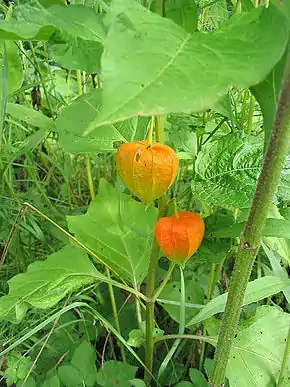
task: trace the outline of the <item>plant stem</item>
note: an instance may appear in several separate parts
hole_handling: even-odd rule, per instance
[[[179,335],[183,335],[184,334],[185,326],[185,283],[184,278],[183,269],[180,265],[180,286],[181,290],[180,305],[180,312],[179,331]],[[181,341],[181,338],[177,338],[174,342],[170,350],[161,364],[158,374],[158,378],[159,380],[161,376],[164,372],[169,362],[172,358]]]
[[[251,94],[250,101],[249,110],[248,114],[247,131],[247,135],[250,135],[252,130],[253,122],[254,107],[255,103],[255,97],[252,95]]]
[[[113,311],[115,325],[118,332],[119,333],[121,334],[120,324],[119,321],[118,314],[115,297],[113,288],[112,284],[109,283],[108,285],[111,303]],[[122,361],[125,363],[126,363],[126,359],[124,347],[122,343],[120,342],[119,341],[119,346],[121,354]],[[110,279],[110,272],[108,268],[106,266],[106,274],[108,279]]]
[[[244,92],[242,106],[241,112],[240,125],[240,129],[243,130],[244,128],[244,124],[246,112],[246,108],[248,103],[249,94],[249,90],[247,89],[245,89]]]
[[[95,198],[95,194],[93,180],[92,176],[91,163],[90,156],[89,154],[85,154],[85,160],[87,175],[88,182],[90,194],[91,200],[94,200]]]
[[[207,297],[206,303],[207,303],[211,300],[213,289],[215,277],[215,271],[216,265],[213,263],[211,266],[211,270],[210,272],[208,288]],[[205,349],[206,342],[204,341],[202,342],[200,358],[199,363],[199,369],[202,370],[203,366],[204,357]],[[207,327],[207,320],[204,321],[202,335],[204,336],[206,335]]]
[[[156,290],[153,295],[152,300],[154,303],[159,297],[159,296],[170,278],[175,267],[175,263],[173,262],[172,262],[164,278],[163,279],[162,283],[160,285]]]
[[[147,139],[148,146],[152,144],[153,138],[154,123],[155,119],[154,121],[154,116],[152,116],[150,123],[149,131]]]
[[[259,247],[262,234],[262,230],[282,171],[288,152],[290,137],[290,54],[288,50],[288,60],[286,66],[284,81],[269,145],[258,181],[257,186],[248,220],[240,240],[240,246],[238,251],[234,269],[230,283],[230,287],[224,316],[222,321],[215,355],[213,369],[210,386],[219,386],[223,383],[227,364],[231,348],[238,323],[245,291]]]
[[[156,8],[156,13],[160,15],[162,18],[164,15],[164,0],[156,0],[155,6]]]
[[[154,237],[149,264],[147,279],[146,296],[147,296],[146,309],[146,332],[145,355],[145,364],[146,366],[144,380],[147,386],[150,386],[152,370],[153,362],[153,357],[154,343],[153,339],[154,321],[154,310],[155,302],[153,298],[154,291],[155,287],[155,276],[156,266],[159,259],[160,248],[156,239]],[[167,203],[165,197],[161,197],[159,200],[159,214],[158,218],[164,217],[167,212]]]
[[[49,109],[51,113],[52,118],[55,119],[55,115],[53,109],[50,98],[49,97],[45,83],[45,82],[40,69],[37,58],[35,54],[34,46],[33,46],[32,42],[28,42],[29,44],[30,49],[34,62],[35,68],[37,72],[41,82],[43,89],[48,105]]]
[[[164,130],[165,116],[156,116],[155,127],[156,125],[156,141],[162,143],[164,143]]]
[[[278,382],[277,387],[282,387],[285,381],[286,380],[284,380],[287,369],[287,364],[289,364],[290,352],[290,328],[289,326],[288,335],[284,352],[280,373]]]

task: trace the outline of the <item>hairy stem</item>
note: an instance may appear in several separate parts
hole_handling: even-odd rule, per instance
[[[288,55],[283,86],[270,141],[258,182],[249,217],[242,235],[234,269],[230,283],[230,287],[224,316],[222,322],[215,355],[212,375],[210,385],[213,386],[219,386],[223,383],[230,352],[237,327],[246,287],[249,280],[253,264],[258,251],[264,224],[267,217],[268,211],[273,199],[288,152],[290,137],[290,63]]]

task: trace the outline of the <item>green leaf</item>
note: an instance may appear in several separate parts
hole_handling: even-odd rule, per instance
[[[198,19],[198,8],[194,0],[167,0],[165,3],[165,17],[170,19],[180,26],[184,28],[187,32],[192,33],[196,31]]]
[[[60,387],[60,382],[58,374],[54,374],[54,375],[49,376],[44,382],[41,386],[42,387]]]
[[[274,275],[282,279],[287,280],[288,278],[288,274],[286,269],[280,264],[281,258],[281,256],[275,250],[271,249],[268,248],[266,244],[262,241],[262,246],[264,251],[268,258],[272,268]],[[283,291],[284,295],[288,303],[290,303],[290,286],[283,289]]]
[[[223,27],[229,18],[229,13],[227,7],[227,1],[225,0],[219,0],[217,1],[211,1],[206,4],[207,6],[204,11],[205,13],[205,18],[204,22],[205,24],[205,28],[210,30],[213,29],[217,29]]]
[[[135,387],[146,387],[145,382],[142,380],[138,379],[134,379],[129,381],[130,385],[130,386]]]
[[[193,387],[193,384],[189,382],[185,381],[178,383],[174,386],[177,387]]]
[[[134,1],[115,0],[111,7],[111,24],[105,42],[105,48],[102,61],[104,87],[103,96],[103,105],[96,120],[87,130],[87,134],[97,126],[119,121],[138,115],[161,115],[172,112],[182,112],[187,113],[208,108],[227,92],[229,85],[233,85],[238,88],[253,85],[261,82],[284,53],[289,31],[288,21],[275,7],[266,8],[260,7],[247,14],[237,15],[222,29],[214,32],[189,34],[170,20],[161,17],[147,10]]]
[[[129,333],[129,338],[127,342],[130,346],[135,347],[140,347],[145,343],[146,339],[146,322],[144,321],[143,320],[141,329],[132,329]],[[152,336],[155,340],[155,338],[160,337],[165,333],[163,330],[154,327]]]
[[[131,365],[116,361],[108,361],[104,363],[104,368],[100,369],[97,375],[97,383],[102,386],[107,387],[111,387],[115,385],[119,387],[128,387],[130,381],[135,378],[136,372],[138,368]]]
[[[30,375],[27,379],[25,383],[25,387],[37,387],[37,385],[35,379]],[[24,380],[21,380],[17,382],[16,387],[22,387],[23,385]]]
[[[198,155],[195,168],[197,175],[196,180],[192,182],[192,190],[194,198],[199,200],[211,206],[217,205],[235,208],[244,208],[249,207],[256,188],[256,182],[262,162],[261,141],[259,138],[249,137],[243,137],[238,133],[227,135],[214,142],[206,144]]]
[[[46,130],[45,129],[41,129],[33,133],[25,138],[13,152],[9,159],[5,161],[5,165],[0,172],[0,178],[1,178],[6,170],[12,162],[20,157],[25,154],[26,154],[34,149],[46,138],[47,134]]]
[[[72,216],[68,217],[69,229],[76,235],[77,239],[83,243],[91,249],[121,276],[124,280],[128,280],[132,283],[141,283],[145,277],[147,272],[153,237],[153,232],[157,217],[157,210],[152,206],[146,209],[143,204],[137,202],[127,195],[121,195],[117,188],[113,188],[106,180],[101,180],[99,187],[99,192],[97,198],[91,204],[86,214],[78,216]]]
[[[285,288],[290,285],[290,281],[273,276],[266,276],[250,282],[247,287],[243,303],[243,305],[247,305],[254,302],[261,300],[277,293],[281,291]],[[225,293],[213,299],[207,304],[204,307],[187,325],[189,327],[207,319],[215,314],[220,313],[224,311],[227,299],[228,293]]]
[[[17,23],[25,22],[33,24],[39,27],[48,26],[52,26],[69,34],[74,37],[78,37],[90,41],[102,42],[105,36],[105,30],[103,26],[101,16],[97,14],[92,10],[82,5],[71,5],[68,7],[58,5],[54,5],[46,9],[38,5],[37,1],[32,3],[31,5],[21,5],[15,8],[13,15],[17,19]],[[14,21],[12,18],[11,25]]]
[[[234,341],[226,371],[226,377],[228,378],[230,386],[240,387],[249,386],[272,386],[278,378],[286,342],[290,321],[290,316],[274,307],[268,306],[262,306],[257,309],[255,317],[241,326]],[[289,371],[289,363],[287,367]]]
[[[7,89],[7,93],[9,94],[19,89],[22,85],[24,77],[23,72],[21,60],[19,55],[19,51],[17,46],[16,46],[15,42],[11,41],[6,41],[5,44],[6,58],[8,70]],[[2,93],[2,84],[3,80],[2,77],[2,73],[4,66],[4,59],[3,61],[4,53],[4,47],[3,42],[0,46],[0,96]]]
[[[181,286],[180,282],[176,281],[172,281],[165,286],[159,297],[158,302],[168,313],[175,321],[179,322],[180,318],[180,306],[179,306],[181,295]],[[204,292],[198,282],[191,279],[185,281],[185,324],[187,325],[197,314],[199,309],[195,307],[190,307],[191,305],[198,304],[198,305],[203,304],[204,300]],[[176,302],[177,305],[173,305],[163,301],[171,301]]]
[[[7,103],[6,108],[6,113],[13,117],[21,121],[23,121],[28,125],[34,126],[47,131],[55,131],[55,126],[54,121],[40,112],[33,109],[29,107],[23,105],[12,103]]]
[[[12,384],[24,379],[29,371],[33,363],[33,362],[30,356],[23,356],[19,353],[15,351],[12,351],[12,352],[8,354],[6,358],[7,366],[3,374],[6,379],[7,385],[9,386]]]
[[[41,5],[46,8],[56,4],[61,5],[63,6],[64,4],[62,0],[38,0]]]
[[[208,384],[202,372],[197,369],[193,369],[192,367],[189,371],[189,375],[191,380],[193,384],[193,387],[207,387],[208,385]]]
[[[82,375],[80,371],[70,364],[63,364],[65,365],[61,365],[58,369],[58,375],[63,385],[67,387],[84,387]]]
[[[287,49],[283,56],[270,73],[267,78],[257,85],[251,88],[251,92],[252,91],[256,99],[259,103],[262,111],[263,117],[263,123],[265,136],[264,143],[264,150],[266,151],[267,147],[270,137],[276,114],[277,106],[280,96],[282,85],[284,70],[287,57]]]
[[[286,161],[286,164],[281,176],[281,180],[278,189],[278,196],[282,199],[290,201],[290,147],[289,149],[289,153],[288,157]]]
[[[93,265],[84,251],[79,248],[72,246],[66,246],[66,247],[51,255],[44,261],[37,261],[32,263],[28,268],[26,273],[18,274],[8,281],[9,287],[9,294],[0,298],[0,317],[15,323],[20,322],[23,318],[27,310],[31,307],[43,309],[51,308],[69,293],[81,287],[94,281],[98,272]]]
[[[195,133],[191,132],[187,129],[187,130],[183,128],[180,130],[176,130],[175,126],[173,124],[173,129],[171,133],[170,134],[170,141],[174,146],[175,149],[179,151],[181,150],[189,153],[191,157],[190,156],[191,159],[196,155],[197,151],[197,138]]]
[[[60,31],[55,31],[50,37],[48,44],[48,52],[55,62],[67,69],[74,70],[80,69],[89,73],[98,73],[100,70],[100,60],[103,48],[101,44],[92,40],[84,40],[78,37],[74,37],[66,32]]]
[[[89,123],[93,121],[99,110],[100,104],[100,90],[95,90],[92,92],[84,95],[80,97],[69,106],[61,110],[59,117],[56,121],[56,125],[59,135],[59,144],[65,151],[75,154],[92,152],[90,153],[111,152],[117,150],[113,147],[114,143],[120,141],[124,142],[128,141],[132,141],[136,132],[136,125],[135,127],[128,121],[121,123],[117,126],[110,125],[106,125],[96,129],[86,137],[82,136]]]
[[[201,245],[197,251],[193,256],[188,263],[189,264],[194,263],[192,264],[199,263],[208,263],[206,264],[212,263],[219,264],[223,262],[225,258],[231,247],[231,243],[230,239],[218,239],[210,237],[210,238],[205,237],[203,240]]]
[[[59,64],[69,69],[80,69],[91,72],[99,71],[100,65],[100,58],[102,51],[102,43],[105,33],[101,15],[97,14],[94,10],[82,5],[76,5],[72,4],[66,7],[62,5],[53,5],[48,8],[44,8],[37,2],[32,1],[31,4],[27,4],[16,7],[13,13],[14,18],[8,21],[0,21],[0,38],[4,39],[23,40],[48,40],[48,50],[51,57]]]
[[[279,219],[267,219],[264,226],[262,234],[265,237],[273,237],[290,239],[290,221]],[[234,238],[240,236],[245,226],[246,222],[237,223],[227,228],[217,230],[212,233],[215,237],[220,237],[224,238],[229,237]]]
[[[138,348],[142,346],[144,344],[145,340],[145,338],[144,333],[142,329],[134,329],[130,331],[128,340],[127,341],[128,345]]]
[[[275,6],[289,19],[289,24],[290,22],[290,5],[289,1],[285,0],[271,0],[271,3]]]
[[[82,375],[82,379],[84,383],[87,387],[94,387],[96,380],[96,353],[94,348],[85,340],[75,349],[71,362],[71,363],[75,368],[79,370]]]

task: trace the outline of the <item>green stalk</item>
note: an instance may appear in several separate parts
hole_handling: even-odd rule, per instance
[[[88,182],[91,199],[92,200],[96,199],[95,198],[95,194],[93,180],[92,176],[91,163],[90,156],[89,154],[85,154],[85,160],[87,175]]]
[[[175,263],[173,262],[172,262],[162,282],[159,287],[158,287],[154,293],[153,298],[152,297],[153,302],[156,302],[159,297],[159,296],[166,285],[171,276],[173,271],[175,267]]]
[[[247,130],[247,134],[250,135],[252,130],[253,122],[254,107],[255,103],[255,99],[253,95],[251,95],[250,100],[249,110],[248,115]]]
[[[156,13],[163,17],[164,15],[164,0],[156,0],[155,6],[156,8]]]
[[[211,266],[211,270],[210,274],[208,287],[207,298],[206,303],[207,303],[211,300],[213,289],[215,277],[215,271],[216,265],[213,263]],[[201,352],[199,362],[199,369],[202,370],[203,366],[204,359],[205,349],[206,342],[204,341],[203,340],[201,348]],[[206,335],[207,327],[207,321],[209,320],[205,320],[203,327],[202,335],[204,336]]]
[[[162,143],[164,143],[164,130],[163,130],[166,117],[167,116],[156,116],[155,127],[156,125],[156,141]]]
[[[89,189],[91,200],[94,200],[95,198],[95,194],[93,180],[91,167],[90,156],[89,154],[85,154],[85,162],[87,174],[87,178]],[[82,75],[80,70],[76,70],[77,84],[78,96],[80,96],[83,94],[82,79]]]
[[[249,90],[247,89],[245,89],[244,92],[242,106],[241,112],[240,125],[241,130],[245,129],[244,128],[245,117],[246,113],[246,109],[248,102],[249,94]]]
[[[117,308],[116,303],[113,286],[111,283],[108,283],[109,292],[110,296],[111,303],[113,311],[115,325],[117,330],[120,335],[121,333],[120,325],[119,321]],[[122,343],[120,342],[119,341],[119,346],[121,354],[122,361],[125,363],[126,363],[126,357],[124,347]],[[108,279],[110,279],[110,271],[106,266],[106,274]]]
[[[262,231],[267,217],[268,211],[275,193],[288,152],[290,137],[290,54],[288,50],[288,58],[286,66],[285,75],[282,91],[270,140],[269,145],[258,181],[256,190],[248,220],[240,240],[240,245],[234,269],[230,283],[230,287],[224,316],[222,321],[215,355],[213,369],[210,386],[220,386],[223,382],[230,352],[236,331],[246,288],[259,247],[262,235]]]
[[[183,335],[184,334],[185,326],[185,285],[184,278],[183,269],[180,265],[181,292],[180,307],[180,316],[179,331],[179,335]],[[161,376],[164,372],[169,362],[172,358],[181,341],[181,338],[177,338],[174,342],[170,350],[163,361],[159,369],[158,376],[159,380]]]
[[[35,54],[34,46],[33,46],[32,42],[28,42],[32,55],[35,67],[41,82],[45,96],[53,119],[55,118],[55,116],[49,95],[47,91],[46,85],[40,69],[37,58]]]
[[[284,384],[287,370],[287,365],[289,364],[290,356],[290,328],[289,326],[288,335],[285,348],[284,353],[283,359],[278,382],[277,387],[281,387],[287,384]]]
[[[147,386],[150,386],[151,380],[153,361],[154,339],[153,341],[154,319],[154,310],[155,302],[153,298],[154,291],[155,287],[155,278],[156,266],[159,259],[160,248],[155,237],[152,247],[148,270],[147,281],[146,294],[147,298],[146,307],[146,332],[145,355],[145,364],[146,366],[144,380]],[[164,217],[167,212],[167,204],[166,197],[161,197],[159,200],[159,214],[158,218]]]

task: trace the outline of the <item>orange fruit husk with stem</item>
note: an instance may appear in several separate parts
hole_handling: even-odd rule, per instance
[[[178,159],[174,150],[168,146],[148,140],[132,142],[123,144],[118,150],[116,156],[116,160],[118,172],[124,183],[130,190],[137,197],[147,204],[162,196],[169,188],[173,183],[176,177],[178,170]]]
[[[178,212],[176,211],[174,216],[160,218],[157,223],[155,229],[155,237],[161,249],[170,260],[182,266],[186,263],[186,262],[198,249],[204,237],[205,227],[203,219],[199,215],[189,212]]]

